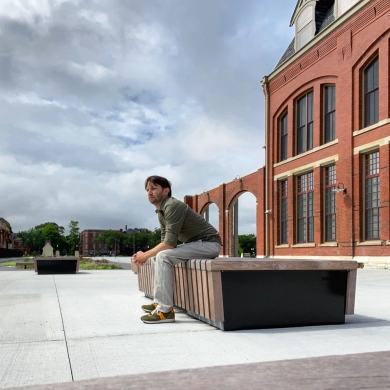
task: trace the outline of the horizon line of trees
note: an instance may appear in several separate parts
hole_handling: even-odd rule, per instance
[[[17,232],[17,237],[19,237],[24,247],[28,248],[28,254],[40,254],[47,240],[49,239],[54,250],[59,250],[61,255],[70,254],[68,253],[74,254],[75,251],[79,244],[79,228],[78,226],[79,222],[71,220],[68,226],[69,228],[69,234],[65,236],[65,230],[63,226],[59,226],[56,222],[46,222],[24,231]]]
[[[54,222],[46,222],[24,231],[20,231],[17,235],[21,240],[22,244],[29,249],[30,254],[40,254],[46,242],[49,239],[54,250],[58,249],[61,255],[74,254],[80,244],[79,222],[71,220],[69,224],[69,234],[65,236],[65,228]],[[158,245],[161,241],[161,228],[155,228],[154,230],[144,229],[129,233],[111,230],[103,232],[99,235],[93,238],[93,243],[102,244],[108,251],[112,252],[116,249],[117,254],[131,255],[140,250],[145,251]],[[256,234],[243,234],[238,236],[238,240],[239,246],[238,250],[239,254],[244,253],[249,253],[253,256],[256,252]]]
[[[142,229],[129,233],[117,231],[105,231],[92,239],[92,243],[102,244],[110,253],[115,251],[120,254],[131,255],[140,250],[145,251],[157,245],[161,242],[161,228],[155,228],[154,230]],[[94,251],[96,254],[100,254],[98,249]]]

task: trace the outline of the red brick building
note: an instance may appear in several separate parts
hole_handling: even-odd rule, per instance
[[[390,118],[390,64],[389,60],[390,42],[390,0],[299,0],[290,21],[295,30],[295,37],[274,70],[261,81],[265,96],[266,165],[256,173],[243,177],[238,181],[222,185],[206,194],[185,198],[196,211],[203,212],[212,201],[217,204],[219,211],[219,226],[224,242],[223,255],[232,255],[234,235],[234,203],[242,192],[250,190],[257,198],[257,256],[296,256],[354,258],[368,263],[372,262],[388,268],[390,264],[390,210],[389,206]]]
[[[0,248],[8,249],[12,249],[12,244],[11,237],[10,237],[12,233],[10,228],[10,224],[3,218],[0,218]]]
[[[94,229],[83,230],[80,234],[80,246],[79,251],[81,256],[91,256],[105,254],[110,254],[110,249],[105,246],[105,245],[101,243],[97,243],[93,242],[93,239],[98,236],[102,233],[110,230]],[[114,246],[113,251],[118,255],[120,251],[120,246],[118,242],[115,249]],[[118,232],[123,230],[121,229],[116,231]]]

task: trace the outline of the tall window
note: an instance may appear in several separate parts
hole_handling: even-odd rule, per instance
[[[364,127],[365,127],[378,122],[379,118],[379,63],[378,57],[372,61],[368,67],[364,71]]]
[[[336,187],[336,169],[335,165],[325,167],[325,242],[336,241],[336,193],[334,190]]]
[[[312,38],[314,34],[313,27],[313,10],[312,6],[307,6],[302,12],[299,17],[297,21],[297,49],[301,48]]]
[[[340,16],[349,9],[360,0],[338,0],[338,16]]]
[[[280,136],[280,161],[287,159],[288,155],[288,114],[286,113],[281,117],[280,122],[280,132],[279,130]]]
[[[297,179],[297,243],[314,242],[314,193],[313,172],[296,177]]]
[[[335,139],[335,85],[328,85],[324,87],[324,143],[332,141]]]
[[[311,91],[299,99],[296,104],[297,118],[297,155],[313,148],[313,92]]]
[[[380,217],[379,213],[380,201],[380,188],[379,165],[379,152],[373,152],[375,153],[368,154],[364,156],[364,168],[365,178],[364,182],[365,194],[365,239],[367,240],[380,238]]]
[[[284,244],[288,243],[288,193],[287,180],[284,180],[279,182],[280,200],[280,244]]]

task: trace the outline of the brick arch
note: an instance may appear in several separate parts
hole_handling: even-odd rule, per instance
[[[212,201],[209,202],[203,205],[202,209],[201,207],[199,213],[202,214],[204,214],[209,207],[214,204],[217,206],[219,212],[220,210],[217,203]]]
[[[237,192],[232,198],[228,206],[228,252],[230,257],[235,257],[238,249],[238,237],[235,235],[238,231],[238,225],[236,227],[236,223],[235,218],[235,212],[238,211],[235,207],[237,203],[239,198],[245,193],[250,193],[254,196],[256,200],[256,205],[258,202],[257,198],[251,191],[243,189]],[[256,219],[256,226],[257,224],[257,217]],[[256,233],[257,235],[257,230]]]
[[[263,257],[265,253],[264,214],[264,202],[263,195],[265,192],[265,176],[264,167],[248,175],[242,177],[238,177],[230,182],[222,184],[216,188],[206,191],[201,194],[192,196],[186,196],[184,200],[190,207],[199,213],[203,213],[206,208],[212,203],[216,204],[219,210],[219,224],[218,228],[223,244],[221,251],[222,256],[232,256],[231,245],[231,231],[232,227],[230,222],[232,213],[231,206],[237,200],[239,196],[246,192],[250,192],[256,199],[256,225],[257,247],[257,256]]]

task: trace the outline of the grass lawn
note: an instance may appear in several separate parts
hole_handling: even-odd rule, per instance
[[[97,260],[94,262],[89,258],[81,258],[80,261],[79,268],[81,269],[88,270],[109,269],[121,269],[121,267],[111,263],[107,260],[103,259],[101,260]]]

